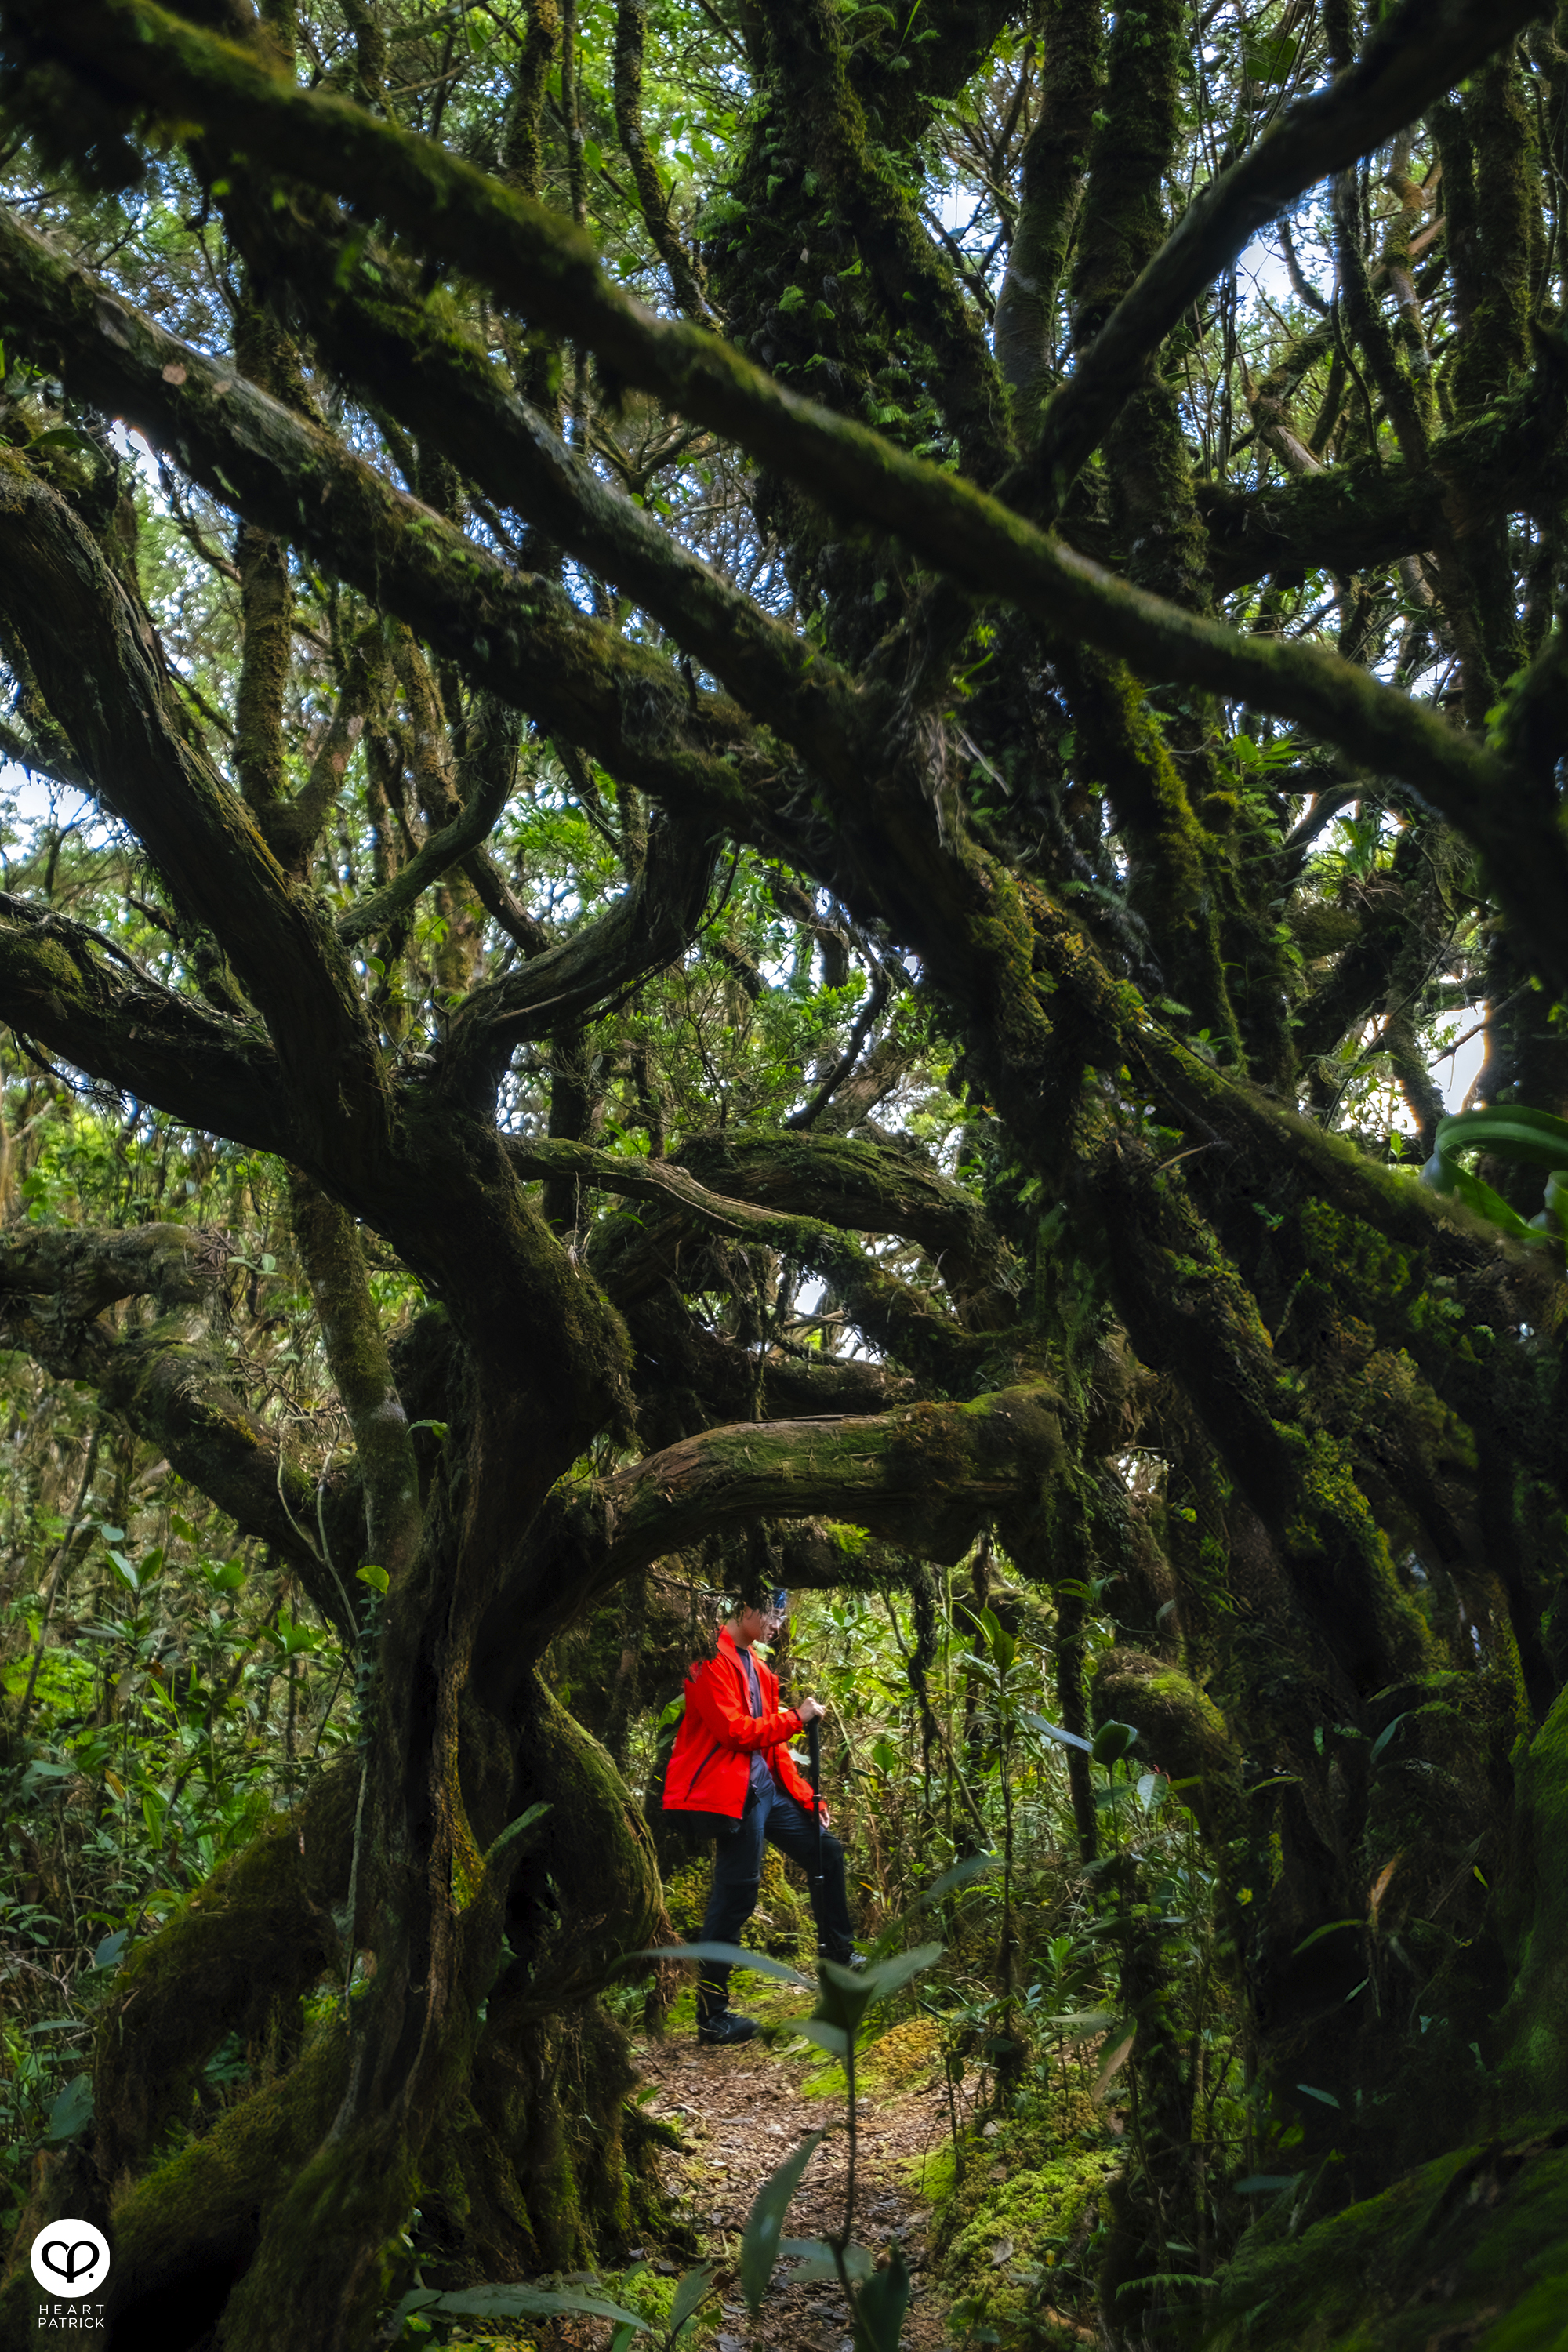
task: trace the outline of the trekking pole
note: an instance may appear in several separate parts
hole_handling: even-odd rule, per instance
[[[816,1880],[819,1886],[823,1879],[823,1828],[821,1817],[820,1782],[821,1746],[821,1717],[814,1717],[807,1727],[809,1774],[816,1831]]]

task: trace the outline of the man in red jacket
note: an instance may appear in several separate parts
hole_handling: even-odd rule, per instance
[[[700,1941],[737,1944],[758,1899],[764,1843],[771,1842],[806,1872],[821,1954],[842,1962],[856,1963],[847,1900],[843,1845],[818,1831],[811,1790],[795,1764],[787,1741],[826,1711],[815,1697],[805,1697],[796,1708],[779,1706],[777,1677],[752,1654],[753,1643],[775,1636],[786,1615],[787,1594],[775,1591],[762,1608],[742,1607],[721,1628],[715,1657],[694,1662],[686,1676],[685,1708],[665,1777],[663,1808],[717,1832],[717,1859]],[[756,2032],[755,2021],[728,2009],[729,1967],[705,1961],[699,1969],[698,2040],[713,2045],[745,2042]]]

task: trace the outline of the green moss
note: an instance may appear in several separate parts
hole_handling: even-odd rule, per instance
[[[1366,1222],[1333,1209],[1318,1198],[1303,1201],[1299,1214],[1299,1231],[1310,1263],[1352,1288],[1363,1297],[1397,1304],[1411,1298],[1420,1284],[1424,1269],[1417,1253],[1381,1233]]]
[[[1356,1620],[1368,1667],[1393,1674],[1415,1673],[1438,1663],[1436,1649],[1421,1614],[1401,1587],[1384,1534],[1373,1517],[1360,1487],[1349,1445],[1324,1431],[1276,1423],[1292,1461],[1294,1490],[1285,1531],[1293,1573],[1318,1588],[1318,1607],[1342,1614],[1348,1633]]]
[[[1405,2177],[1383,2192],[1291,2238],[1289,2197],[1249,2232],[1224,2281],[1208,2352],[1425,2352],[1433,2343],[1469,2352],[1546,2352],[1561,2344],[1568,2308],[1568,2153],[1548,2141],[1457,2150]]]
[[[300,1811],[279,1819],[195,1892],[159,1933],[135,1946],[118,1975],[99,2033],[95,2064],[95,2098],[100,2159],[110,2177],[148,2156],[164,2127],[187,2109],[196,2070],[229,2032],[251,2035],[292,2008],[339,1951],[331,1909],[346,1886],[358,1774],[355,1767],[341,1767],[324,1778]]]
[[[1034,931],[1026,904],[1011,875],[993,862],[981,870],[988,887],[992,912],[984,916],[969,915],[965,926],[967,941],[978,971],[984,974],[990,1000],[986,1009],[992,1034],[1007,1059],[1019,1066],[1033,1066],[1049,1041],[1050,1031],[1033,970]]]
[[[1532,130],[1511,46],[1477,74],[1468,87],[1463,110],[1475,160],[1469,246],[1475,277],[1475,307],[1450,366],[1451,388],[1457,415],[1479,416],[1498,399],[1529,362],[1531,213],[1535,202]]]
[[[938,2200],[932,2257],[944,2285],[953,2297],[952,2320],[957,2328],[994,2330],[1004,2344],[1043,2347],[1077,2340],[1079,2325],[1092,2310],[1104,2191],[1124,2159],[1116,2147],[1061,2146],[1037,2126],[1009,2123],[992,2138],[966,2141],[963,2174],[956,2174],[951,2148],[925,2167],[923,2189]]]
[[[208,2137],[184,2148],[124,2194],[111,2210],[110,2228],[115,2257],[114,2294],[119,2307],[211,2265],[241,2268],[255,2250],[260,2212],[282,2181],[293,2179],[323,2137],[340,2104],[349,2074],[349,2038],[334,2020],[325,2027],[292,2074],[225,2113]]]
[[[244,798],[254,810],[281,801],[287,791],[282,719],[291,652],[292,596],[286,548],[268,533],[247,524],[240,532],[238,562],[243,624],[243,652],[237,703],[233,755]]]
[[[1223,1715],[1206,1693],[1185,1674],[1143,1652],[1117,1650],[1107,1654],[1096,1668],[1092,1695],[1096,1721],[1119,1720],[1135,1725],[1141,1736],[1134,1760],[1166,1773],[1175,1781],[1194,1784],[1184,1790],[1184,1800],[1208,1829],[1227,1831],[1238,1823],[1242,1811],[1239,1756]]]
[[[1098,113],[1072,290],[1080,313],[1079,337],[1093,331],[1157,249],[1164,234],[1163,185],[1180,126],[1180,70],[1191,26],[1181,0],[1149,0],[1146,7],[1119,10],[1106,53],[1103,101]]]
[[[1238,1051],[1239,1043],[1223,971],[1217,917],[1220,849],[1193,812],[1184,782],[1150,711],[1144,690],[1123,664],[1081,646],[1058,662],[1078,736],[1077,773],[1108,794],[1116,828],[1125,840],[1130,860],[1130,896],[1147,928],[1170,984],[1203,1024]]]
[[[1568,1876],[1562,1866],[1568,1847],[1568,1693],[1561,1696],[1525,1753],[1517,1774],[1515,1854],[1502,1929],[1510,1951],[1512,1990],[1497,2025],[1500,2089],[1507,2113],[1516,2116],[1568,2106]]]
[[[918,2017],[895,2027],[857,2051],[857,2093],[890,2097],[909,2089],[922,2077],[941,2070],[941,2047],[936,2029],[929,2018]],[[814,2098],[841,2099],[847,2094],[847,2081],[844,2067],[836,2062],[818,2068],[801,2085],[802,2095]]]

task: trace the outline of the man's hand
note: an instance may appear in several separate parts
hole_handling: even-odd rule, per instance
[[[822,1827],[826,1829],[831,1827],[831,1815],[829,1808],[826,1802],[819,1800],[816,1810]]]
[[[822,1704],[814,1696],[807,1696],[797,1703],[796,1711],[803,1727],[824,1717],[826,1711]]]

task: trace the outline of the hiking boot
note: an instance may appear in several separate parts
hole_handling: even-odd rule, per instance
[[[753,2038],[758,2031],[756,2021],[727,2009],[698,2021],[697,2037],[700,2045],[728,2046],[742,2043]]]

